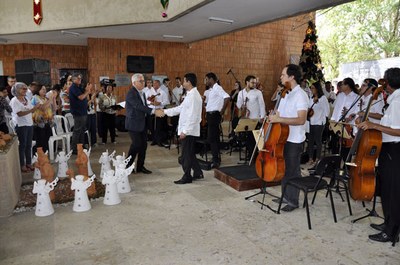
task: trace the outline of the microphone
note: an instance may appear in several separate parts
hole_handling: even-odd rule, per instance
[[[226,74],[228,75],[231,71],[231,67]]]

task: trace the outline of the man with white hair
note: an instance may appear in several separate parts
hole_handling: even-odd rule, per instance
[[[132,142],[128,154],[131,158],[130,162],[127,165],[127,169],[135,160],[138,154],[136,172],[141,172],[145,174],[151,174],[152,172],[144,167],[144,165],[147,147],[147,119],[149,118],[153,111],[147,104],[146,97],[143,91],[145,82],[143,74],[134,74],[132,77],[132,88],[128,92],[126,98],[126,112],[125,127],[128,131]]]

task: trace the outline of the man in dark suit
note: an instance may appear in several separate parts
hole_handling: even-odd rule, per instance
[[[144,167],[147,145],[147,132],[146,121],[151,114],[152,113],[152,109],[148,107],[144,93],[142,91],[144,87],[145,82],[143,74],[134,74],[131,79],[133,87],[128,91],[126,99],[126,112],[125,127],[128,131],[132,142],[127,156],[131,156],[131,160],[127,165],[128,168],[135,160],[137,154],[138,156],[136,167],[136,172],[141,172],[145,174],[151,174],[152,172]]]

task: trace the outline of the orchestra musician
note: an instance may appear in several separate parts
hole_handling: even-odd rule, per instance
[[[357,107],[355,105],[351,110],[350,108],[353,104],[358,98],[358,92],[356,89],[354,81],[352,78],[345,78],[342,82],[340,89],[341,92],[338,94],[336,99],[334,103],[334,107],[333,112],[331,117],[331,121],[338,122],[350,123],[354,124],[354,120],[358,111]],[[332,149],[332,153],[337,154],[339,153],[339,135],[333,134],[331,139]],[[351,141],[344,142],[342,141],[341,157],[345,160],[351,146]],[[352,130],[351,126],[347,126],[343,125],[348,134],[352,134]],[[350,109],[350,110],[342,120],[340,120],[343,114],[347,112]]]
[[[284,147],[285,173],[282,182],[282,189],[290,179],[301,177],[300,158],[303,148],[303,144],[306,138],[305,133],[305,125],[307,116],[308,104],[309,100],[305,91],[299,85],[302,75],[301,69],[299,66],[292,64],[288,64],[283,70],[280,78],[282,83],[285,84],[286,82],[290,83],[291,90],[280,102],[277,112],[274,114],[269,115],[268,120],[272,123],[281,123],[289,125],[289,135],[286,143]],[[280,210],[288,212],[292,211],[298,207],[299,195],[299,190],[290,186],[288,186],[282,203],[288,204]],[[279,199],[273,201],[279,203]]]
[[[241,85],[240,81],[235,81],[234,89],[231,91],[230,96],[231,105],[230,109],[231,117],[231,129],[230,136],[233,136],[234,134],[234,127],[235,129],[237,125],[239,120],[239,109],[238,109],[236,104],[238,99],[238,95],[242,88]]]
[[[363,81],[363,82],[360,88],[360,94],[364,95],[360,98],[359,111],[357,114],[358,118],[355,120],[361,119],[364,115],[365,110],[372,95],[376,87],[377,89],[378,85],[378,82],[374,79],[368,78]],[[385,104],[382,93],[378,95],[378,99],[372,102],[368,116],[368,118],[371,122],[378,123],[379,123],[380,119],[382,118],[383,114],[382,110]]]
[[[206,114],[208,129],[207,134],[212,154],[212,168],[218,168],[221,162],[220,155],[219,145],[220,141],[220,124],[226,108],[230,97],[218,83],[217,75],[211,72],[206,74],[205,79],[206,86],[210,87],[209,88],[206,97]]]
[[[261,125],[266,114],[265,109],[265,104],[261,90],[255,89],[256,82],[256,78],[252,75],[248,75],[245,80],[246,87],[239,92],[237,101],[236,105],[240,111],[240,118],[256,119],[259,120],[259,124]],[[246,145],[248,153],[245,155],[249,158],[254,147],[256,143],[251,131],[245,133],[248,134],[246,138],[247,140]]]
[[[322,137],[323,131],[325,127],[326,121],[330,113],[330,108],[328,100],[324,94],[322,87],[319,81],[312,84],[310,88],[311,90],[312,96],[309,101],[309,105],[308,116],[310,130],[309,130],[307,151],[309,158],[308,165],[313,166],[319,161],[321,157],[322,143]],[[316,146],[316,159],[313,161],[314,147],[314,143]]]
[[[400,168],[400,116],[398,111],[400,108],[400,68],[390,68],[385,71],[384,77],[387,81],[386,92],[390,94],[387,100],[388,105],[380,122],[365,121],[357,125],[358,128],[365,130],[372,129],[377,130],[382,132],[382,146],[378,161],[378,173],[379,177],[377,179],[379,182],[382,206],[385,221],[381,224],[371,224],[371,227],[381,232],[369,236],[370,240],[381,242],[398,241],[400,221],[400,180],[399,176]]]
[[[161,84],[159,80],[153,80],[153,88],[146,94],[148,106],[153,109],[162,109],[169,104],[168,94],[165,93],[161,88]],[[164,142],[168,139],[167,130],[167,117],[157,117],[153,114],[151,117],[151,125],[154,126],[154,133],[153,140],[151,145],[158,145],[162,147],[168,147],[170,146]]]

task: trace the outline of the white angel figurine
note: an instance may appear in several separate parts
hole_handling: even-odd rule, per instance
[[[108,151],[107,149],[106,152],[103,152],[99,160],[100,165],[101,163],[101,168],[100,177],[103,178],[105,174],[108,170],[111,170],[111,161],[113,158],[115,154],[115,151],[113,151],[109,156]]]
[[[50,183],[48,183],[45,179],[41,179],[37,181],[34,182],[34,186],[32,192],[37,195],[36,207],[35,214],[36,216],[43,217],[51,215],[54,213],[54,210],[49,194],[54,188],[56,186],[59,179],[57,177],[55,180]]]
[[[115,169],[116,170],[119,164],[124,164],[125,166],[126,168],[126,166],[129,162],[131,158],[131,156],[129,156],[129,157],[125,159],[125,154],[124,152],[122,156],[120,155],[118,155],[114,158],[116,159],[112,159],[113,163],[113,165]]]
[[[78,175],[74,178],[71,178],[72,183],[71,184],[71,190],[75,190],[75,196],[73,208],[73,211],[78,212],[82,212],[87,211],[91,209],[91,205],[88,197],[87,190],[90,187],[96,176],[94,175],[86,180],[85,182],[84,180],[84,176],[82,175]]]
[[[119,194],[118,195],[117,182],[120,181],[120,180],[118,176],[114,175],[114,170],[108,170],[105,174],[102,180],[102,184],[106,185],[106,189],[103,203],[106,205],[115,205],[120,203],[121,201]]]
[[[128,193],[131,191],[131,187],[130,185],[128,176],[131,174],[134,169],[135,165],[135,163],[134,163],[128,168],[125,167],[127,166],[123,163],[122,163],[117,166],[115,174],[118,180],[119,180],[117,183],[117,187],[118,193]]]
[[[68,167],[68,160],[69,160],[71,156],[73,151],[71,150],[67,155],[64,151],[60,151],[57,155],[55,161],[56,162],[58,162],[58,168],[57,177],[59,178],[63,178],[68,177],[67,173]]]
[[[86,155],[88,157],[88,161],[87,165],[88,169],[88,176],[90,176],[94,175],[94,173],[92,169],[90,161],[91,147],[87,150],[88,149],[84,149],[83,151]]]

